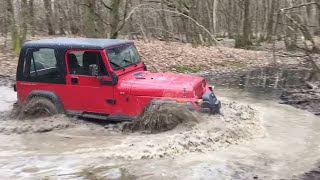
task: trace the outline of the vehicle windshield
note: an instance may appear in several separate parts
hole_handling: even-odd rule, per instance
[[[107,55],[110,63],[113,69],[113,70],[117,70],[122,69],[129,66],[138,64],[140,61],[140,57],[134,45],[126,45],[128,46],[124,46],[108,49],[107,50]]]

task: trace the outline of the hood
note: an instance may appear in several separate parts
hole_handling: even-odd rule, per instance
[[[200,77],[182,74],[168,73],[152,73],[148,71],[142,71],[127,75],[123,78],[121,83],[126,83],[126,82],[131,84],[130,95],[141,96],[164,97],[189,98],[195,98],[193,97],[201,98],[202,95],[205,89],[206,83],[204,79]]]

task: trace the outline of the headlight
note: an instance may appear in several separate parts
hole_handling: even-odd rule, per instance
[[[203,102],[203,100],[202,99],[198,99],[194,102],[198,105],[199,105],[200,107]]]

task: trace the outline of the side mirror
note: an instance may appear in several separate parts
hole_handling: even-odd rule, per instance
[[[111,77],[113,85],[114,85],[118,84],[118,80],[119,80],[117,75],[113,72],[111,73]]]
[[[99,78],[101,84],[106,85],[116,85],[118,84],[118,80],[119,80],[117,75],[113,72],[111,72],[111,80],[108,79],[108,80],[103,79],[102,77],[98,77],[98,80]]]
[[[99,75],[99,70],[98,65],[94,64],[90,64],[92,65],[89,65],[89,74],[93,76],[98,77]]]

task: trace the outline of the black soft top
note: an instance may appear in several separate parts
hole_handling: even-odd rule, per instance
[[[36,47],[34,48],[41,47],[55,47],[61,49],[90,49],[103,49],[115,46],[126,44],[132,44],[133,42],[134,41],[115,39],[108,39],[88,38],[53,38],[51,39],[45,39],[30,41],[27,42],[22,46],[27,47]]]

